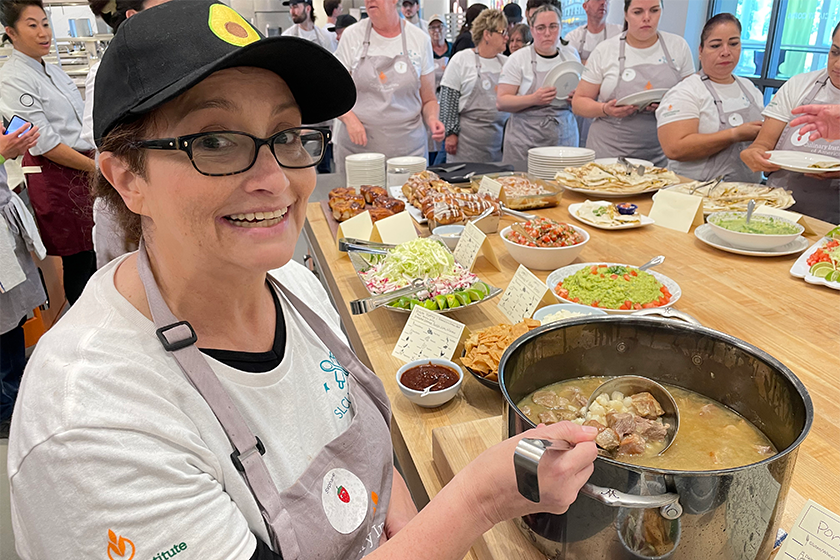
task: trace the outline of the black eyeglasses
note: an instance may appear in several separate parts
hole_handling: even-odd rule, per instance
[[[261,146],[268,145],[277,162],[281,167],[289,169],[302,169],[318,165],[324,157],[325,147],[330,139],[330,130],[325,128],[308,128],[296,127],[281,131],[265,139],[259,138],[243,132],[208,132],[188,135],[175,138],[154,139],[137,142],[136,147],[161,150],[178,150],[186,152],[196,170],[205,176],[226,176],[245,172],[255,165]]]

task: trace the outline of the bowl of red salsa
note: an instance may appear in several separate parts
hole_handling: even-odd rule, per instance
[[[590,237],[587,231],[577,226],[559,222],[543,217],[539,217],[519,224],[528,236],[524,236],[510,227],[501,230],[501,237],[509,253],[516,261],[530,269],[539,270],[553,270],[572,263],[579,255]]]
[[[414,403],[422,407],[429,408],[440,406],[451,400],[457,393],[463,381],[463,371],[458,365],[451,361],[442,359],[423,359],[407,363],[397,370],[396,378],[400,389],[404,396]],[[424,397],[423,392],[426,387],[431,387]]]

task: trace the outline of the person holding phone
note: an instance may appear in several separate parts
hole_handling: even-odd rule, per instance
[[[24,204],[16,194],[9,188],[4,160],[17,158],[36,143],[39,136],[38,129],[15,116],[0,137],[0,214],[0,220],[5,222],[5,227],[0,226],[0,252],[2,263],[0,270],[0,438],[8,435],[9,422],[26,362],[23,325],[29,312],[46,301],[46,296],[38,270],[31,256],[31,251],[43,259],[47,254],[34,223]]]
[[[490,448],[459,472],[419,513],[393,461],[389,401],[381,380],[355,356],[342,333],[339,317],[317,277],[292,259],[316,180],[314,168],[323,156],[326,134],[301,123],[324,121],[350,110],[357,98],[353,80],[334,56],[310,42],[294,37],[263,38],[245,19],[224,4],[204,0],[173,1],[131,17],[111,42],[99,70],[94,128],[100,159],[94,190],[111,204],[125,227],[140,229],[143,241],[137,252],[116,259],[98,271],[75,307],[41,338],[28,366],[11,427],[8,455],[12,520],[17,551],[22,560],[61,558],[172,558],[260,560],[296,559],[461,560],[475,540],[499,521],[541,511],[564,513],[594,470],[596,428],[564,422],[533,429]],[[518,493],[512,455],[521,437],[561,439],[574,445],[570,451],[545,453],[539,468],[540,503],[531,502]]]
[[[0,16],[6,35],[14,47],[9,59],[0,70],[0,100],[4,116],[18,115],[41,130],[37,143],[24,156],[23,165],[40,168],[40,172],[28,175],[28,192],[48,254],[62,257],[64,289],[67,301],[72,305],[78,298],[96,267],[92,238],[92,206],[88,188],[88,174],[94,172],[96,167],[93,157],[94,146],[81,137],[84,103],[74,82],[59,66],[46,63],[43,59],[50,51],[52,32],[41,0],[3,0]]]

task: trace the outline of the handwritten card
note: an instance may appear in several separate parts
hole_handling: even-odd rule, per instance
[[[558,303],[544,282],[537,277],[529,270],[520,264],[498,304],[498,308],[502,311],[511,323],[521,322],[524,318],[530,318],[541,304],[549,305]]]
[[[836,560],[840,555],[840,516],[830,511],[810,499],[800,513],[794,525],[776,557],[778,559],[829,560]]]
[[[801,224],[804,228],[803,234],[813,234],[815,233],[806,220],[805,220],[803,215],[795,212],[780,209],[762,204],[755,208],[755,214],[769,215],[783,218],[795,223]]]
[[[418,236],[412,219],[407,210],[380,220],[373,224],[373,230],[371,234],[371,240],[395,245],[416,239]]]
[[[499,262],[486,235],[473,222],[468,222],[459,240],[453,253],[456,261],[467,269],[472,270],[479,253],[483,253],[485,257],[497,270],[501,270]]]
[[[451,360],[466,333],[464,324],[429,310],[419,305],[413,309],[392,353],[393,356],[406,362],[422,359],[436,358]]]
[[[704,224],[703,207],[703,198],[661,189],[657,194],[652,208],[648,216],[655,221],[657,225],[685,233],[689,232],[692,227]]]
[[[369,212],[365,211],[339,224],[336,236],[336,243],[343,238],[354,238],[369,241],[373,230],[373,224]]]
[[[479,186],[478,193],[483,194],[487,193],[496,198],[500,198],[502,193],[502,184],[499,182],[484,175],[481,180]]]

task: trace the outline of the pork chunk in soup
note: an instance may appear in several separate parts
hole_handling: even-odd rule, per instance
[[[699,471],[732,468],[758,462],[777,453],[776,449],[763,433],[736,412],[704,396],[673,386],[667,387],[676,401],[680,410],[680,427],[678,435],[671,447],[658,457],[667,435],[668,426],[661,418],[664,413],[660,405],[652,395],[646,392],[628,396],[617,392],[601,396],[586,410],[587,397],[609,377],[590,377],[569,380],[544,387],[525,398],[517,406],[534,423],[548,423],[566,420],[598,428],[597,445],[612,454],[617,460],[642,466],[673,470]]]

